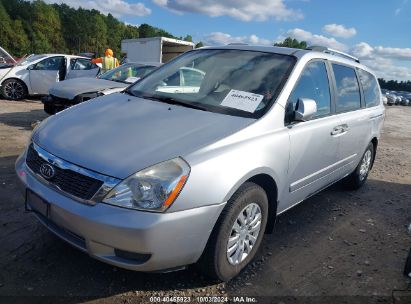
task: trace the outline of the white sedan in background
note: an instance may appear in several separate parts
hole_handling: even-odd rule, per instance
[[[84,77],[93,77],[97,75],[100,69],[96,64],[92,63],[90,58],[71,55],[57,54],[40,54],[38,55],[31,55],[13,66],[6,66],[0,69],[0,91],[3,96],[8,99],[15,100],[23,99],[28,95],[43,95],[47,94],[50,87],[56,82],[71,78]]]

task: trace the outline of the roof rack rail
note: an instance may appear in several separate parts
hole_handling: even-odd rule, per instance
[[[305,49],[315,51],[326,53],[334,55],[338,55],[345,58],[352,60],[358,63],[360,63],[360,61],[358,58],[343,52],[329,48],[322,46],[310,46]]]

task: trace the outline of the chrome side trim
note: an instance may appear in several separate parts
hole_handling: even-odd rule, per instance
[[[343,179],[351,173],[347,173],[341,178],[330,183],[323,187],[308,195],[308,196],[301,200],[287,207],[281,211],[277,213],[277,216],[282,214],[291,209],[297,205],[308,199],[313,196],[328,188],[329,187]]]
[[[298,190],[320,179],[349,164],[351,164],[354,159],[357,155],[358,154],[354,154],[333,164],[320,170],[309,175],[293,183],[289,186],[289,192],[293,192]]]
[[[373,115],[375,116],[370,116],[369,119],[371,120],[384,116],[384,113],[380,113],[382,114]]]
[[[85,200],[66,192],[60,188],[56,185],[47,180],[40,175],[34,172],[26,165],[29,171],[41,182],[51,188],[62,194],[79,202],[84,203],[90,205],[94,205],[100,202],[108,193],[112,189],[122,181],[116,178],[107,176],[84,168],[73,164],[61,159],[50,153],[45,150],[33,142],[32,143],[33,147],[40,157],[47,162],[59,168],[64,170],[68,170],[102,181],[103,183],[99,190],[98,190],[90,200]]]

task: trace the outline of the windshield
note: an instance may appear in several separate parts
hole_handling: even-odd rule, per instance
[[[121,82],[128,83],[133,83],[146,75],[155,69],[157,67],[153,66],[137,65],[136,64],[128,63],[129,64],[124,64],[101,75],[97,78],[108,80]]]
[[[31,55],[29,56],[20,62],[19,61],[18,66],[26,65],[43,58],[48,57],[45,55]]]
[[[257,118],[261,117],[271,106],[275,100],[286,78],[295,62],[295,58],[291,56],[257,51],[204,49],[188,52],[160,68],[128,89],[128,93],[139,97],[194,107],[208,111],[238,116]]]

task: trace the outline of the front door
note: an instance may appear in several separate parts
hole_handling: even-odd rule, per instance
[[[40,94],[44,95],[48,93],[49,88],[56,82],[59,81],[59,73],[64,67],[65,61],[63,56],[55,56],[44,59],[33,66],[33,67],[29,72],[30,83],[32,90],[33,94]]]
[[[288,198],[283,206],[279,206],[280,212],[303,200],[309,196],[335,181],[339,173],[340,166],[338,153],[340,140],[339,134],[334,134],[333,129],[341,124],[340,120],[337,116],[333,115],[334,110],[331,103],[330,84],[330,80],[325,62],[318,60],[314,60],[307,64],[290,97],[287,109],[287,114],[292,113],[299,98],[307,98],[315,100],[317,104],[317,112],[313,118],[309,121],[293,123],[291,118],[285,118],[289,122],[288,127],[289,131],[290,149],[288,176]]]

